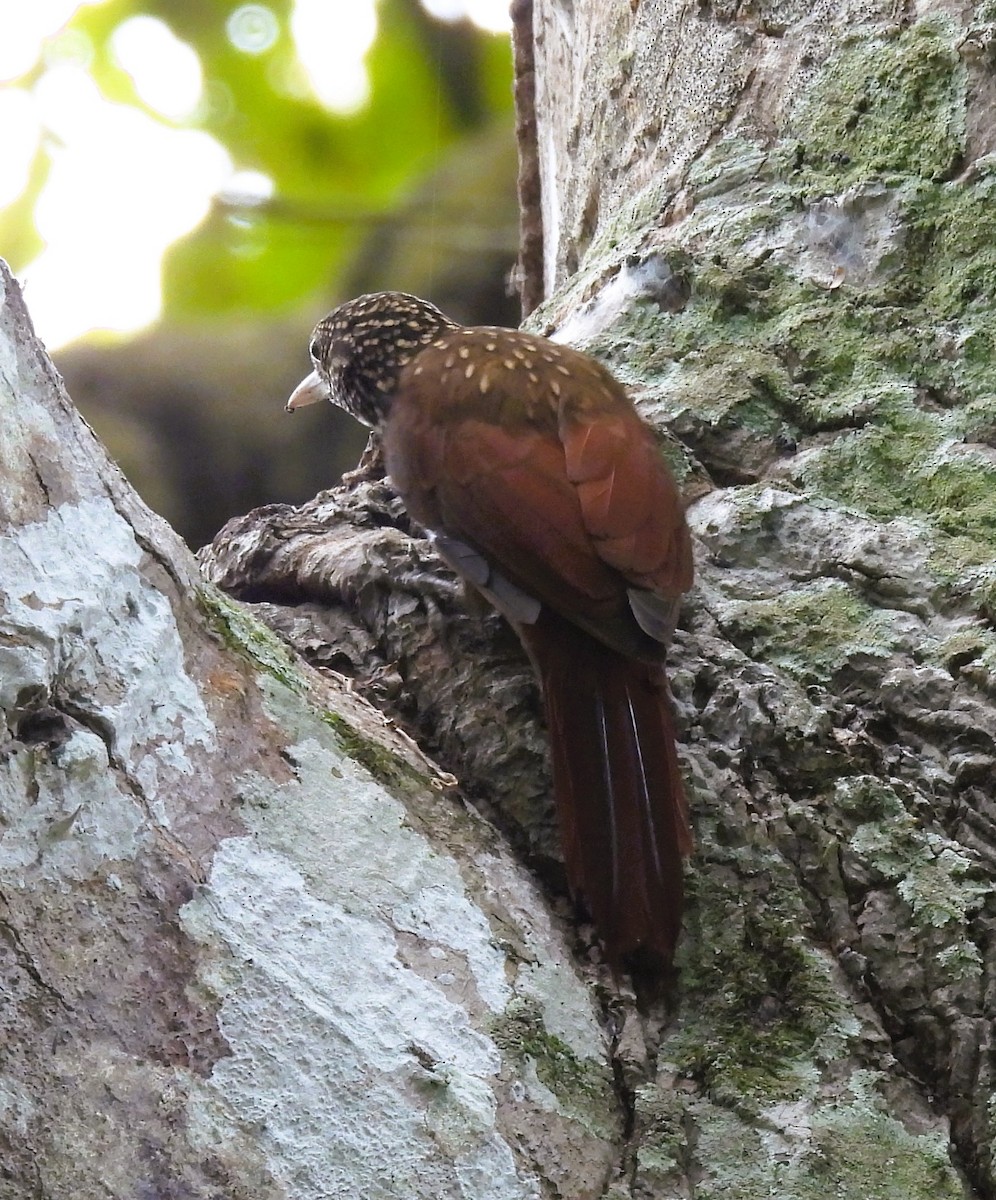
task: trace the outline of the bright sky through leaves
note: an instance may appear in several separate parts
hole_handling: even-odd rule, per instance
[[[112,50],[119,65],[133,78],[138,95],[149,106],[170,119],[181,121],[191,116],[202,98],[203,76],[198,55],[189,45],[176,37],[164,22],[149,16],[134,16],[118,26],[111,38]]]
[[[218,193],[265,197],[272,186],[266,176],[236,170],[226,150],[205,132],[170,128],[130,105],[114,103],[103,97],[87,71],[90,48],[75,35],[59,32],[80,5],[77,0],[0,0],[0,82],[19,78],[32,68],[41,51],[48,68],[31,88],[8,86],[0,92],[0,207],[12,203],[24,189],[42,130],[52,151],[52,167],[34,215],[46,249],[21,271],[36,328],[51,350],[95,329],[132,332],[154,321],[161,311],[160,264],[166,247],[201,223]],[[332,111],[351,111],[365,103],[368,85],[363,59],[376,33],[375,0],[296,0],[290,25],[301,65],[314,95]],[[113,36],[112,49],[119,66],[132,77],[138,97],[152,110],[178,123],[192,116],[203,101],[201,64],[195,51],[153,16],[135,16],[122,23]],[[263,54],[277,35],[276,19],[265,3],[234,7],[225,29],[231,42],[247,54]],[[447,21],[467,15],[484,29],[508,29],[508,0],[422,0],[429,11]]]
[[[481,28],[494,32],[506,32],[510,29],[509,0],[422,0],[424,8],[433,15],[444,20],[456,20],[465,15]]]

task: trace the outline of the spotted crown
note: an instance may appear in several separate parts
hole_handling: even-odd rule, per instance
[[[380,292],[362,295],[341,305],[326,315],[315,328],[310,345],[310,352],[317,371],[328,382],[332,401],[368,426],[377,427],[386,417],[402,368],[422,349],[443,334],[459,327],[435,306],[415,296],[398,292]]]

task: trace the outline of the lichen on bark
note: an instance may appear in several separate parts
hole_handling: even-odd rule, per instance
[[[951,1125],[956,1160],[983,1195],[993,1190],[990,1026],[996,752],[994,377],[996,373],[996,210],[994,206],[992,11],[874,3],[670,5],[656,33],[674,55],[674,78],[703,60],[700,42],[713,36],[713,94],[683,134],[671,131],[689,97],[620,88],[619,128],[589,142],[585,97],[613,87],[611,61],[574,80],[568,113],[538,115],[577,133],[572,152],[544,160],[563,211],[548,233],[547,261],[560,263],[560,288],[530,320],[597,353],[631,385],[646,413],[684,446],[690,519],[699,539],[698,579],[674,647],[674,688],[687,731],[699,835],[687,938],[679,957],[687,993],[659,1052],[670,1073],[635,1096],[647,1194],[669,1194],[691,1170],[704,1194],[760,1195],[777,1180],[779,1195],[962,1195],[964,1185],[945,1160],[945,1126],[923,1121],[922,1078]],[[569,22],[551,1],[543,28],[548,61],[576,62],[568,48],[588,9]],[[585,45],[618,35],[638,61],[652,16],[641,4],[624,30],[585,31]],[[608,143],[623,160],[582,222],[574,205],[594,182]],[[648,173],[628,152],[653,111],[666,115]],[[896,1170],[869,1189],[861,1171],[885,1153]],[[739,1172],[721,1151],[728,1137],[739,1149]],[[684,303],[660,283],[682,277]],[[831,1127],[847,1152],[827,1153]],[[660,147],[693,147],[667,159]],[[741,63],[722,55],[737,43]]]

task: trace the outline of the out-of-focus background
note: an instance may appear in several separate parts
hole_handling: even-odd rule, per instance
[[[291,387],[310,369],[307,347],[311,326],[332,305],[359,292],[388,288],[423,294],[461,322],[517,324],[519,311],[506,282],[516,255],[515,157],[507,0],[102,0],[0,0],[0,252],[23,281],[28,308],[74,399],[144,498],[195,547],[210,539],[227,518],[264,502],[302,502],[355,464],[366,435],[329,406],[288,416],[281,409]]]

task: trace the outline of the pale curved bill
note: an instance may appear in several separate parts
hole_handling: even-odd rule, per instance
[[[317,371],[313,371],[300,382],[293,391],[286,404],[286,411],[291,411],[321,401],[330,399],[330,390],[328,385],[319,375]]]

